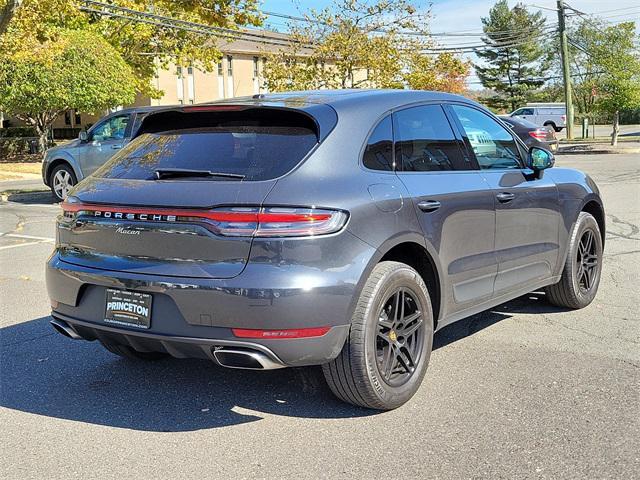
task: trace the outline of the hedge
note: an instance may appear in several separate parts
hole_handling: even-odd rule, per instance
[[[24,127],[9,127],[0,129],[0,138],[26,137],[37,137],[37,133],[33,127]]]

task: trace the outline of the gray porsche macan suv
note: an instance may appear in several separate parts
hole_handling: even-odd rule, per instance
[[[109,351],[127,358],[153,360],[164,356],[208,358],[226,367],[262,369],[321,364],[330,389],[342,400],[366,407],[391,410],[407,401],[417,390],[428,366],[434,332],[450,323],[543,287],[550,303],[567,308],[583,308],[595,297],[600,277],[605,230],[603,205],[596,185],[584,172],[553,167],[553,154],[535,147],[528,150],[499,119],[477,104],[459,96],[431,92],[346,90],[270,94],[152,112],[144,119],[132,142],[70,192],[58,221],[56,246],[46,268],[54,328],[69,337],[100,341]]]

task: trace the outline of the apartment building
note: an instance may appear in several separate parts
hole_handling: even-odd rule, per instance
[[[265,93],[263,73],[264,67],[264,54],[266,48],[279,48],[272,45],[266,45],[257,38],[256,41],[246,40],[235,40],[227,42],[220,42],[219,47],[223,54],[221,60],[211,72],[206,72],[191,65],[179,65],[171,64],[164,68],[158,67],[156,75],[153,81],[154,87],[163,92],[161,98],[155,99],[139,95],[131,106],[163,106],[200,103],[221,99]],[[94,115],[77,112],[67,112],[56,120],[54,127],[58,137],[94,123],[105,113]],[[272,32],[268,32],[269,37],[280,36],[286,41],[286,35]]]

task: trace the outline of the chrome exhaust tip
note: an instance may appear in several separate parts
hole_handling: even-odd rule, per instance
[[[76,333],[76,331],[67,323],[61,320],[53,318],[50,322],[54,329],[61,334],[67,337],[75,340],[82,339],[82,337]]]
[[[213,347],[213,356],[220,365],[228,368],[258,370],[269,370],[281,368],[285,368],[286,366],[261,352],[248,349],[240,349],[221,347]]]

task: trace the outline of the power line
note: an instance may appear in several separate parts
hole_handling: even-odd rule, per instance
[[[81,4],[79,9],[85,12],[111,17],[131,20],[164,28],[168,28],[181,30],[202,35],[212,35],[234,40],[249,40],[258,43],[280,46],[288,46],[295,42],[306,46],[310,45],[291,38],[284,38],[270,35],[265,32],[254,33],[246,30],[236,30],[228,28],[211,26],[141,11],[93,0],[80,0]]]
[[[537,77],[533,77],[522,79],[520,80],[533,81],[539,81],[558,80],[564,77],[561,75],[553,75],[555,76]],[[598,71],[596,72],[590,72],[590,76],[591,75],[605,74],[605,71]],[[569,76],[573,78],[579,77],[583,77],[585,74],[573,74]],[[478,80],[479,81],[469,81],[466,83],[473,84],[482,84],[482,81]],[[508,83],[508,80],[497,80],[501,83]]]
[[[416,36],[439,37],[452,37],[456,36],[465,37],[478,37],[487,35],[487,33],[500,35],[523,34],[528,32],[533,33],[537,31],[537,28],[533,27],[532,28],[523,30],[513,30],[513,29],[490,32],[471,30],[465,30],[446,32],[438,32],[434,33],[430,32],[419,32],[408,30],[400,31],[396,32],[401,35]],[[296,16],[270,11],[259,11],[264,15],[304,22],[325,25],[330,25],[326,22],[309,18]],[[388,30],[373,30],[377,33],[388,33]]]
[[[485,44],[481,44],[469,46],[437,47],[425,50],[425,53],[442,53],[446,52],[469,53],[480,51],[499,49],[512,48],[527,44],[536,39],[540,36],[530,37],[516,41],[505,43]],[[547,33],[556,33],[554,31]]]

